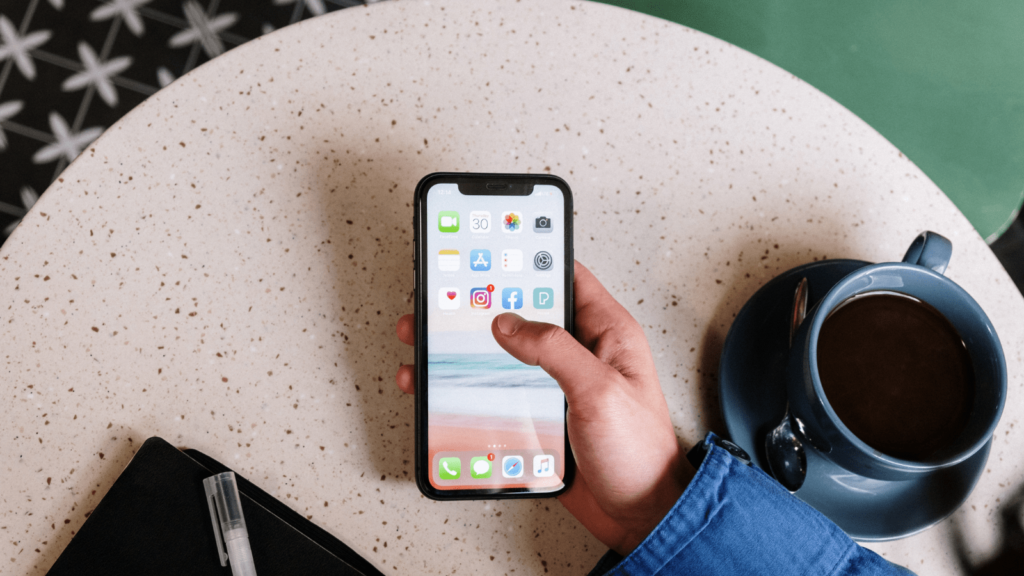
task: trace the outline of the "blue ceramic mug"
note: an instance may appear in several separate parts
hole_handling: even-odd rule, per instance
[[[881,480],[905,480],[962,462],[974,454],[988,442],[1002,413],[1007,389],[1005,359],[999,339],[989,319],[974,299],[958,285],[942,275],[950,259],[952,246],[948,239],[933,232],[923,232],[912,243],[902,262],[873,264],[856,270],[840,280],[809,313],[794,337],[787,368],[787,383],[793,428],[824,456],[843,468],[860,475]],[[929,304],[946,318],[959,333],[971,358],[975,380],[975,393],[972,411],[960,436],[928,459],[921,461],[905,460],[882,453],[856,437],[837,415],[824,392],[818,370],[818,340],[823,324],[830,313],[849,299],[870,292],[893,292],[907,295]]]

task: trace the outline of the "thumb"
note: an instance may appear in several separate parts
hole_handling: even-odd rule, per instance
[[[504,313],[496,317],[492,324],[492,333],[499,345],[512,356],[526,364],[540,367],[559,383],[570,406],[583,400],[585,396],[592,396],[598,387],[602,387],[613,381],[613,376],[618,374],[614,369],[597,358],[568,332],[560,327],[547,323],[528,321],[514,313]]]

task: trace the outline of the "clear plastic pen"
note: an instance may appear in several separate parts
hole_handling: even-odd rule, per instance
[[[225,472],[207,478],[203,481],[215,534],[221,565],[226,566],[229,560],[233,576],[256,576],[253,559],[235,476],[233,472]]]

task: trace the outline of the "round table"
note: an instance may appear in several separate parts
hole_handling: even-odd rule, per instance
[[[645,327],[681,443],[692,445],[709,430],[724,431],[717,393],[718,357],[731,320],[749,296],[777,273],[814,259],[846,257],[875,261],[896,259],[919,230],[938,230],[955,243],[948,276],[965,287],[990,315],[1005,345],[1011,378],[1009,402],[995,436],[988,467],[969,500],[951,519],[915,537],[868,547],[923,574],[958,574],[957,545],[970,563],[981,563],[999,550],[999,510],[1024,484],[1020,404],[1024,301],[985,244],[951,202],[903,155],[862,121],[799,79],[737,48],[679,25],[598,4],[533,0],[394,2],[333,13],[254,40],[171,84],[126,116],[83,153],[39,201],[0,252],[4,398],[0,404],[3,571],[40,575],[51,565],[145,439],[154,435],[219,459],[350,545],[387,573],[585,573],[606,550],[554,500],[433,503],[420,495],[413,480],[413,400],[393,385],[394,370],[413,355],[393,334],[396,319],[413,310],[413,186],[433,171],[550,172],[566,178],[576,192],[576,253]]]

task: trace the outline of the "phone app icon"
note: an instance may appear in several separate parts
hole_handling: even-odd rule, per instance
[[[476,249],[470,251],[470,263],[472,271],[489,271],[491,268],[491,255],[490,250],[484,249]]]
[[[439,231],[443,233],[453,233],[458,232],[460,228],[459,221],[459,215],[457,211],[440,211],[438,222]]]
[[[535,233],[551,233],[553,229],[552,224],[550,217],[546,216],[537,216],[534,221],[534,227],[533,229]]]
[[[492,469],[491,463],[487,457],[473,457],[470,462],[471,468],[471,477],[477,479],[490,478]]]
[[[502,475],[506,478],[517,478],[522,476],[524,472],[524,467],[523,456],[505,456],[502,460]]]
[[[510,211],[506,212],[503,212],[501,221],[503,232],[508,233],[521,233],[523,228],[524,220],[522,212],[514,211]]]
[[[535,455],[533,461],[533,468],[534,476],[539,477],[549,477],[554,475],[554,470],[555,464],[553,455]]]
[[[539,251],[534,255],[533,262],[534,269],[537,271],[550,271],[553,267],[553,257],[548,251]]]
[[[533,307],[536,309],[549,309],[553,308],[554,302],[554,293],[552,288],[545,288],[535,288],[533,292]]]
[[[449,272],[454,272],[459,270],[460,266],[460,255],[458,250],[439,250],[438,265],[440,271]]]
[[[449,458],[441,458],[439,462],[439,475],[442,480],[450,480],[459,479],[461,472],[461,460],[457,457],[453,457]]]
[[[523,305],[523,293],[521,288],[504,288],[502,291],[502,307],[505,309],[521,309]]]
[[[442,287],[439,291],[438,296],[438,305],[441,310],[454,310],[460,308],[460,292],[458,288],[446,288]]]
[[[470,303],[472,308],[476,308],[489,309],[491,306],[491,293],[485,286],[480,288],[472,288],[470,292]]]
[[[506,249],[502,251],[502,270],[506,272],[517,272],[522,270],[523,264],[523,255],[522,250],[516,249]]]
[[[490,212],[484,211],[474,211],[470,213],[470,231],[474,233],[489,233],[491,229],[490,221],[491,217]]]

